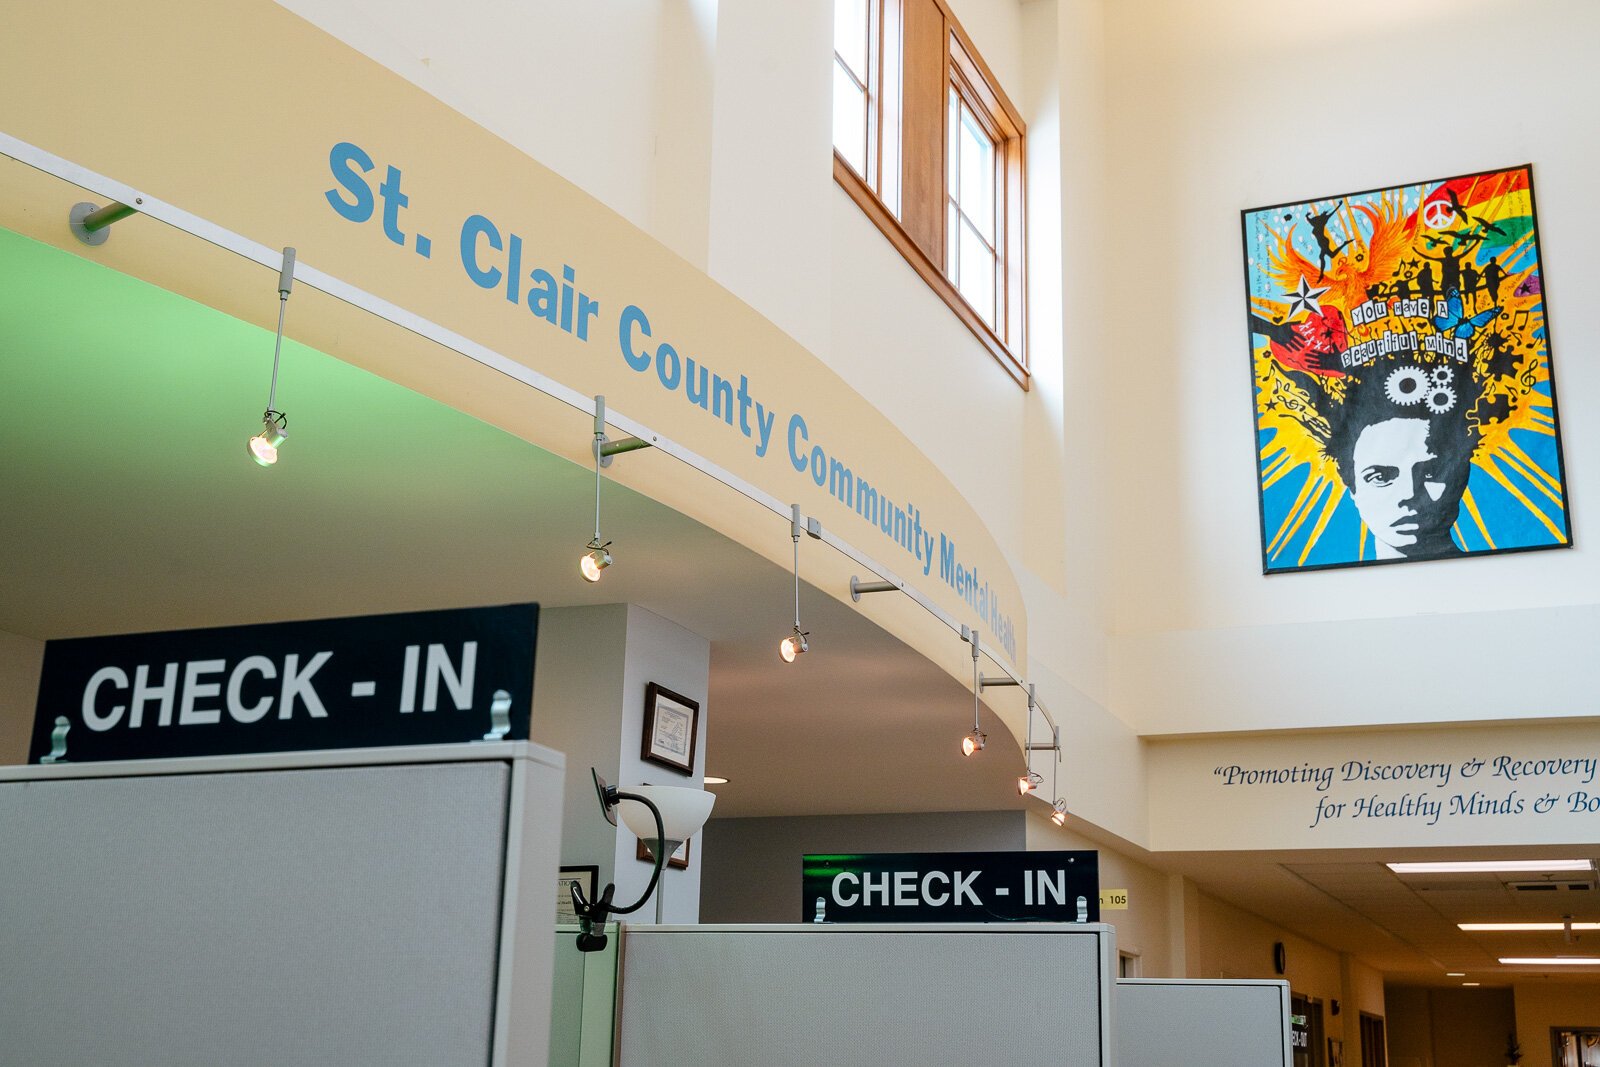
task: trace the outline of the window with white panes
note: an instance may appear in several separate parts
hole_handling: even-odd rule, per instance
[[[857,174],[866,177],[868,173],[869,115],[872,99],[869,62],[872,40],[870,19],[872,0],[836,0],[834,9],[833,100],[833,142],[835,150]]]
[[[952,84],[948,94],[947,145],[947,189],[948,209],[946,251],[946,272],[965,300],[992,329],[996,323],[998,261],[997,156],[995,140],[981,123],[977,115]]]

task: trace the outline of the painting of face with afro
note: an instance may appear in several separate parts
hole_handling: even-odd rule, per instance
[[[1476,401],[1477,382],[1444,364],[1430,366],[1386,361],[1348,379],[1343,399],[1329,406],[1330,431],[1325,446],[1362,521],[1374,537],[1374,559],[1431,558],[1462,554],[1451,536],[1467,484],[1478,436],[1465,411]]]
[[[1265,573],[1571,546],[1529,167],[1523,167],[1244,212],[1244,229]]]

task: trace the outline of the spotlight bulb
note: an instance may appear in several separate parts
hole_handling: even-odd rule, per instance
[[[1064,799],[1057,799],[1055,802],[1053,812],[1050,818],[1053,823],[1059,827],[1064,825],[1067,817],[1066,803]]]
[[[278,448],[287,439],[286,418],[278,412],[269,411],[263,414],[263,428],[261,432],[247,441],[247,454],[260,466],[267,467],[275,464],[278,458]]]
[[[1019,795],[1025,796],[1036,789],[1042,782],[1042,776],[1036,772],[1030,771],[1018,779],[1018,789]]]
[[[591,583],[598,582],[604,569],[612,564],[613,560],[608,550],[610,542],[601,545],[596,538],[587,545],[588,550],[580,559],[580,570],[584,579]]]
[[[986,744],[986,735],[976,728],[972,732],[962,739],[961,746],[963,755],[969,757],[984,749]]]
[[[785,663],[792,663],[799,655],[808,651],[807,632],[802,632],[797,626],[792,634],[781,641],[779,648],[780,656]]]

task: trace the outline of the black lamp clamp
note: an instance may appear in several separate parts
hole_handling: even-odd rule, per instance
[[[576,945],[581,952],[600,951],[606,947],[608,939],[602,931],[609,916],[630,914],[640,909],[656,890],[665,859],[665,836],[664,825],[659,809],[647,797],[622,791],[617,787],[608,784],[591,768],[594,783],[604,816],[614,827],[617,823],[615,808],[619,801],[630,800],[642,803],[651,811],[657,828],[657,839],[652,850],[655,862],[649,885],[637,901],[625,908],[611,905],[616,885],[609,882],[593,902],[587,901],[577,883],[571,883],[571,896],[580,927]]]

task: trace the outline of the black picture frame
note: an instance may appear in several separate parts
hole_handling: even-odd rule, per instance
[[[653,682],[647,684],[644,711],[641,750],[642,759],[674,770],[685,775],[693,775],[700,706],[698,702]]]
[[[599,870],[598,865],[564,865],[559,867],[556,905],[558,922],[577,922],[578,918],[572,904],[570,885],[576,882],[583,894],[586,901],[593,902],[597,899]]]

